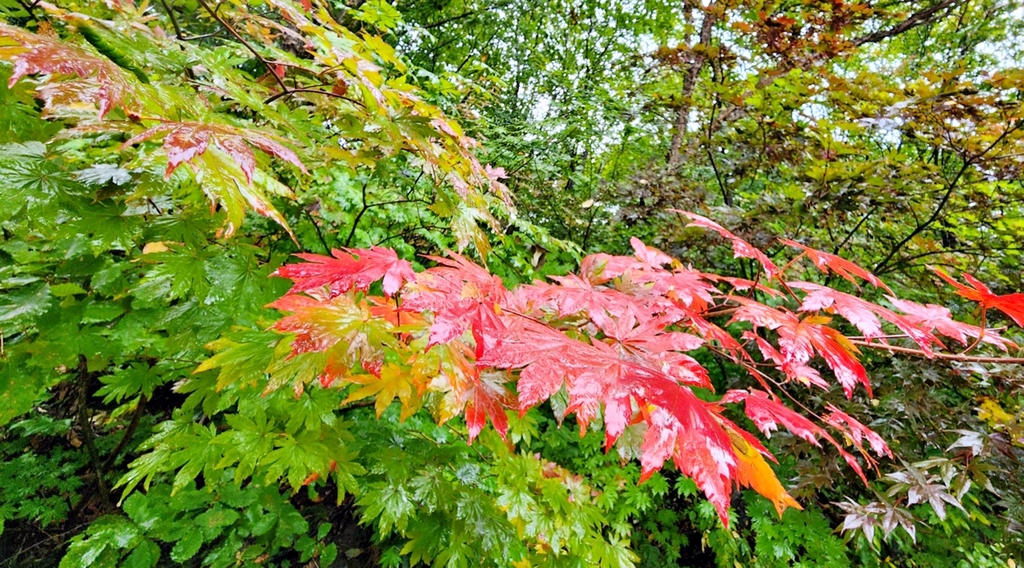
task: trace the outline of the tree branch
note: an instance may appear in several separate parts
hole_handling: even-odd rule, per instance
[[[964,163],[950,182],[938,205],[929,217],[922,223],[918,223],[910,233],[895,245],[883,259],[875,265],[873,272],[878,275],[888,267],[890,262],[900,250],[916,236],[933,224],[939,217],[948,202],[960,179],[967,170],[990,151],[1011,133],[1024,125],[1024,120],[1020,120],[1007,128],[995,140],[979,153],[964,160]]]
[[[938,3],[930,7],[915,13],[899,24],[890,28],[884,30],[880,30],[853,40],[852,44],[855,48],[866,43],[875,43],[880,42],[903,33],[911,29],[933,22],[940,16],[939,13],[960,3],[966,0],[943,0]]]
[[[325,239],[319,226],[313,218],[311,214],[307,209],[303,208],[303,212],[306,217],[314,229],[318,239],[324,248],[325,254],[330,255],[331,253],[331,249],[327,243]]]
[[[929,353],[919,349],[907,348],[860,340],[851,339],[850,343],[854,345],[876,349],[881,349],[896,353],[911,355],[919,357],[961,362],[988,363],[1011,364],[1024,364],[1024,357],[975,356],[964,355],[960,354]]]
[[[171,7],[167,0],[160,0],[160,2],[164,8],[175,32],[175,35],[178,40],[184,40],[185,38],[183,32]]]
[[[138,401],[131,421],[124,433],[118,445],[108,456],[102,465],[103,470],[108,469],[115,464],[116,460],[132,438],[139,424],[146,405],[148,401],[147,397],[143,393]]]
[[[871,215],[879,208],[876,204],[866,213],[850,231],[842,241],[835,246],[832,252],[833,255],[838,255],[840,251],[850,240]]]
[[[196,0],[208,13],[214,19],[250,51],[264,66],[283,90],[288,93],[289,89],[282,79],[275,71],[267,60],[246,40],[229,24],[219,15],[217,14],[217,10],[212,9],[207,2],[207,0]]]
[[[365,105],[359,101],[347,97],[330,91],[325,91],[320,89],[300,87],[295,88],[288,88],[281,92],[274,94],[265,100],[263,104],[268,104],[285,97],[291,96],[298,93],[307,93],[323,95],[328,97],[341,99],[365,109]]]
[[[706,49],[710,44],[712,28],[717,18],[716,14],[717,4],[713,4],[704,9],[704,17],[702,21],[699,42],[690,50],[695,52],[692,60],[683,78],[682,99],[680,106],[677,111],[668,157],[668,165],[671,170],[679,165],[682,157],[681,147],[686,134],[686,127],[688,123],[691,105],[689,101],[695,87],[697,79],[707,60]]]
[[[39,21],[38,17],[34,14],[34,8],[36,7],[36,3],[30,4],[25,0],[16,0],[19,5],[27,12],[30,18],[34,21]]]

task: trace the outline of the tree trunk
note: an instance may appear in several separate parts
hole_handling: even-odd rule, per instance
[[[713,3],[704,10],[704,15],[701,25],[700,35],[698,43],[691,48],[693,56],[683,78],[682,99],[677,111],[671,143],[667,160],[670,169],[675,169],[679,165],[682,155],[681,149],[687,133],[687,126],[692,105],[690,99],[699,76],[707,60],[707,49],[710,45],[712,28],[716,20],[717,9],[715,4]]]

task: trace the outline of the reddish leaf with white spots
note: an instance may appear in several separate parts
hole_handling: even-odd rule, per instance
[[[875,275],[863,268],[841,257],[808,247],[789,239],[780,239],[784,244],[801,250],[812,261],[815,266],[824,272],[832,272],[852,283],[857,285],[856,276],[875,286],[891,292],[890,288]]]
[[[251,183],[255,170],[255,157],[249,145],[254,146],[295,166],[305,173],[308,173],[304,165],[294,151],[272,137],[249,129],[240,129],[228,125],[191,122],[165,122],[152,127],[134,136],[125,142],[121,147],[126,147],[143,142],[165,133],[162,146],[169,160],[164,176],[168,179],[175,169],[182,164],[190,162],[207,151],[211,142],[232,157],[245,176],[247,183]]]
[[[824,421],[841,431],[846,435],[850,437],[853,442],[863,454],[864,450],[862,443],[866,440],[876,455],[893,457],[891,450],[884,440],[877,433],[833,405],[829,404],[827,407],[830,413],[824,417]]]
[[[880,317],[894,325],[920,346],[923,351],[930,353],[933,346],[941,346],[941,342],[927,329],[923,328],[913,320],[899,315],[884,307],[851,295],[820,285],[804,282],[786,282],[789,287],[807,292],[798,311],[822,311],[833,310],[841,315],[861,331],[867,339],[883,338],[885,334],[881,326]]]
[[[758,261],[764,269],[769,280],[780,274],[779,268],[760,250],[715,222],[700,215],[686,211],[672,210],[689,218],[691,222],[688,226],[696,226],[712,230],[731,241],[735,257],[740,258],[750,258]]]
[[[889,296],[884,296],[892,305],[905,314],[905,318],[924,330],[938,333],[951,338],[964,345],[968,345],[968,338],[975,338],[982,337],[982,341],[996,346],[1005,351],[1010,347],[1015,347],[1014,343],[1001,337],[993,330],[985,330],[983,335],[980,327],[953,320],[951,313],[947,308],[931,304],[923,305],[918,303]]]
[[[612,314],[622,314],[636,307],[635,299],[619,291],[602,286],[594,286],[588,281],[573,274],[562,277],[552,277],[557,285],[538,282],[532,285],[519,287],[515,292],[514,304],[525,307],[549,304],[554,305],[560,318],[585,313],[597,325],[602,327],[609,324]]]
[[[863,385],[870,395],[871,390],[866,371],[863,366],[854,356],[858,351],[843,334],[825,325],[831,320],[817,315],[800,319],[794,313],[774,308],[742,298],[733,298],[741,304],[733,316],[733,321],[746,321],[756,326],[777,332],[779,339],[779,349],[784,363],[806,365],[816,352],[821,356],[839,381],[848,397],[852,396],[853,390],[858,383]]]
[[[745,391],[733,390],[726,393],[719,402],[726,403],[745,401],[746,414],[765,436],[769,436],[781,425],[792,434],[813,444],[820,447],[818,439],[829,435],[821,428],[808,419],[769,397],[767,393],[757,390]]]

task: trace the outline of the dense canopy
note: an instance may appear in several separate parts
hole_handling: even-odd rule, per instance
[[[368,566],[1010,566],[1024,561],[1024,254],[1024,6],[1011,0],[579,0],[0,0],[0,567]]]

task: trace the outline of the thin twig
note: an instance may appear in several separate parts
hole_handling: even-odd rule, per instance
[[[160,1],[164,8],[175,32],[176,38],[179,40],[185,40],[184,35],[171,6],[170,5],[167,0],[160,0]]]
[[[282,79],[275,71],[267,60],[246,40],[229,24],[219,15],[217,14],[217,10],[211,9],[206,0],[196,0],[210,15],[214,19],[230,33],[252,53],[265,67],[275,80],[286,93],[289,89]]]
[[[88,415],[87,400],[87,394],[89,383],[88,362],[86,356],[80,353],[78,357],[77,378],[79,382],[78,415],[79,426],[82,430],[84,444],[95,471],[96,480],[100,495],[105,505],[110,506],[109,492],[104,479],[104,469],[100,461],[95,445],[91,422]]]
[[[318,238],[325,250],[325,254],[330,254],[331,250],[325,239],[319,226],[313,218],[310,212],[304,209],[304,213],[307,218],[313,227]]]
[[[347,237],[345,243],[345,247],[349,247],[354,236],[358,225],[362,217],[369,208],[366,201],[366,190],[369,180],[368,180],[362,184],[362,208],[353,221],[353,224]]]
[[[988,363],[1007,364],[1024,364],[1024,357],[975,356],[964,355],[960,354],[930,353],[923,350],[889,345],[861,340],[849,340],[854,345],[876,349],[881,349],[896,353],[911,355],[920,357],[962,362]]]
[[[102,469],[106,470],[113,466],[121,453],[130,441],[134,434],[139,424],[146,405],[148,400],[145,394],[141,394],[138,401],[131,421],[124,433],[118,445],[108,456],[102,465]]]
[[[33,10],[36,6],[36,2],[30,5],[24,0],[17,0],[17,2],[28,14],[30,18],[34,21],[39,21]]]
[[[216,31],[204,34],[190,36],[179,38],[183,41],[195,41],[209,38],[217,36],[221,34],[225,30],[218,29]]]
[[[882,274],[889,267],[889,263],[901,249],[915,237],[933,224],[939,218],[957,186],[961,177],[965,174],[970,167],[974,165],[1013,132],[1024,126],[1024,120],[1019,120],[1009,126],[994,140],[976,155],[964,158],[964,163],[952,179],[948,182],[946,190],[932,214],[922,223],[916,223],[915,227],[909,234],[896,244],[880,262],[876,264],[873,270],[874,274]]]
[[[326,91],[318,89],[312,88],[297,87],[288,89],[282,92],[277,93],[267,98],[263,104],[269,104],[279,99],[299,93],[306,93],[317,94],[339,99],[343,100],[365,109],[365,105],[361,102],[331,91]]]

